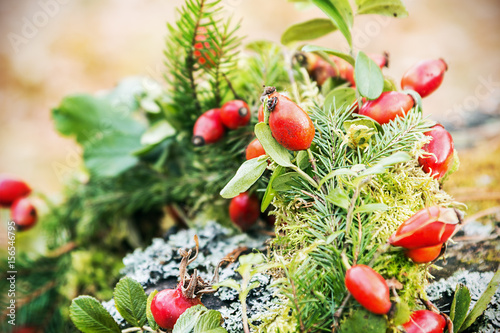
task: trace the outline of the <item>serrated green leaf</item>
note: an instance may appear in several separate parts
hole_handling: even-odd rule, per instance
[[[171,333],[192,333],[194,328],[196,324],[199,320],[202,315],[207,311],[207,308],[202,305],[196,305],[187,309],[178,319]]]
[[[276,194],[276,190],[272,187],[272,185],[275,179],[282,174],[285,170],[282,166],[278,166],[274,171],[272,175],[271,176],[261,203],[261,212],[264,212],[268,207],[272,201]]]
[[[214,285],[214,286],[218,288],[221,287],[226,287],[239,291],[241,287],[240,286],[234,279],[229,279],[226,279]]]
[[[296,172],[289,172],[279,176],[274,180],[273,185],[273,189],[277,191],[286,191],[291,189],[294,184],[297,185],[297,179],[301,177],[301,175]]]
[[[219,311],[213,310],[209,310],[202,315],[199,320],[196,324],[194,328],[194,333],[227,333],[227,330],[221,327],[221,323],[222,317]]]
[[[469,289],[465,285],[461,284],[457,284],[454,296],[451,307],[450,314],[450,318],[453,323],[453,333],[457,333],[465,320],[468,312],[471,300]]]
[[[355,311],[353,315],[346,320],[341,324],[339,332],[342,333],[358,333],[362,332],[379,333],[385,333],[387,329],[388,325],[387,321],[384,316],[374,314],[364,309],[360,308]]]
[[[176,132],[174,128],[165,120],[161,120],[152,125],[150,128],[148,128],[141,138],[141,144],[146,145],[153,145],[157,144],[161,142],[167,138],[174,135]]]
[[[494,275],[488,285],[486,289],[481,296],[470,312],[460,328],[458,332],[462,332],[475,322],[475,321],[487,308],[488,304],[498,288],[500,284],[500,267]]]
[[[285,167],[293,167],[290,154],[287,149],[280,145],[272,135],[271,129],[268,125],[262,122],[255,125],[255,133],[259,141],[262,145],[266,153],[279,165]]]
[[[355,61],[353,57],[348,54],[332,49],[324,47],[311,45],[307,45],[303,47],[301,51],[306,52],[323,52],[325,53],[334,55],[345,60],[349,63],[354,66],[355,65]]]
[[[335,205],[345,209],[349,209],[348,208],[350,204],[350,199],[346,192],[341,188],[334,188],[326,197],[327,201]]]
[[[313,3],[320,9],[331,19],[333,23],[340,31],[344,36],[348,42],[349,46],[352,46],[352,38],[350,28],[343,15],[342,10],[338,3],[328,0],[312,0]]]
[[[296,24],[289,27],[283,34],[281,38],[281,44],[287,45],[294,42],[301,41],[312,40],[323,36],[336,30],[336,26],[328,19],[313,19],[308,21]]]
[[[123,277],[117,284],[114,290],[113,297],[114,295],[115,305],[118,311],[127,322],[136,327],[141,327],[145,324],[147,319],[146,315],[147,297],[141,285],[136,281],[128,277]]]
[[[393,320],[394,325],[398,326],[404,324],[409,321],[411,313],[408,304],[400,302],[396,302],[395,310]]]
[[[377,99],[383,91],[384,85],[384,78],[380,68],[371,58],[367,56],[364,52],[360,51],[356,59],[355,70],[355,76],[356,86],[360,94],[365,97],[371,100]]]
[[[88,296],[79,296],[72,301],[70,308],[70,317],[73,323],[78,329],[84,333],[120,333],[121,331],[118,325],[111,316],[95,298]]]
[[[237,171],[235,175],[226,185],[221,191],[220,194],[223,198],[232,198],[245,191],[253,185],[261,176],[267,168],[267,157],[262,156],[244,162]]]
[[[260,282],[258,281],[254,281],[248,285],[246,289],[241,292],[239,296],[239,299],[242,300],[246,299],[248,295],[251,290],[256,288],[260,286]]]
[[[346,110],[350,108],[352,110],[351,106],[356,100],[356,93],[355,89],[351,88],[347,88],[337,88],[333,90],[325,97],[324,108],[325,112],[332,112],[341,108]]]
[[[382,203],[375,203],[371,204],[366,204],[361,206],[354,210],[354,213],[367,213],[377,211],[385,211],[389,209],[390,208],[386,205]]]
[[[358,15],[365,14],[376,14],[395,17],[407,17],[408,13],[403,3],[399,0],[356,0],[357,8],[358,6],[357,13]]]
[[[158,292],[156,289],[155,290],[151,292],[147,299],[146,315],[148,322],[149,326],[154,330],[158,330],[160,328],[154,319],[154,318],[151,311],[151,302]]]

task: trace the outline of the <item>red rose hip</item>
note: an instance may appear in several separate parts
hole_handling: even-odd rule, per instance
[[[19,230],[25,230],[29,229],[34,226],[37,220],[37,214],[36,209],[28,198],[20,198],[13,203],[11,207],[11,218],[15,223]]]
[[[246,160],[249,160],[263,155],[267,155],[263,147],[257,138],[256,138],[247,146],[246,151]]]
[[[204,27],[198,27],[197,34],[195,38],[196,42],[194,48],[193,54],[199,64],[204,67],[209,68],[213,67],[215,63],[215,59],[217,58],[218,54],[213,48],[211,44],[208,39],[207,29]]]
[[[250,228],[257,220],[260,214],[260,204],[258,198],[254,195],[249,195],[248,192],[244,192],[233,198],[230,203],[229,210],[230,217],[233,223],[244,231]]]
[[[243,126],[247,125],[249,123],[251,116],[250,110],[248,106],[244,101],[238,100],[233,100],[226,103],[222,106],[220,114],[222,122],[227,128],[232,129],[236,129]]]
[[[364,104],[359,111],[359,114],[367,116],[382,124],[388,123],[399,116],[404,117],[414,105],[414,101],[411,96],[401,92],[391,91],[383,92],[378,99],[369,101]]]
[[[414,262],[418,264],[423,263],[428,263],[433,261],[439,257],[443,249],[443,244],[439,244],[434,246],[405,250],[405,255],[409,258]]]
[[[406,333],[443,333],[445,329],[446,325],[446,321],[444,317],[439,314],[433,312],[428,310],[420,310],[411,314],[409,321],[403,325]]]
[[[21,180],[10,177],[6,175],[0,175],[0,206],[8,207],[16,200],[22,197],[28,196],[31,192],[31,188],[27,184]]]
[[[438,124],[431,128],[431,130],[423,134],[430,137],[431,141],[422,148],[428,155],[419,158],[419,163],[424,171],[424,172],[429,173],[436,179],[440,179],[446,174],[453,162],[454,152],[454,145],[453,140],[449,132],[445,130],[443,126]]]
[[[220,117],[220,109],[212,109],[207,111],[200,116],[195,123],[193,130],[193,136],[192,141],[195,146],[202,146],[206,144],[214,143],[218,141],[223,137],[225,130]]]
[[[435,60],[424,60],[419,62],[410,68],[402,77],[401,84],[402,89],[411,89],[417,92],[423,98],[429,95],[437,89],[441,84],[444,78],[444,74],[448,68],[446,62],[442,59]]]

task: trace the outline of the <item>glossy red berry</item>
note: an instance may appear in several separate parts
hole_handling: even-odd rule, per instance
[[[247,125],[249,122],[251,117],[251,113],[249,108],[247,104],[243,101],[239,100],[233,100],[224,104],[221,109],[221,118],[222,122],[227,128],[232,129],[236,129],[243,126]]]
[[[434,246],[405,250],[405,255],[409,258],[414,262],[418,264],[423,263],[428,263],[433,261],[439,257],[441,253],[443,248],[443,244],[439,244]]]
[[[258,199],[255,195],[251,195],[247,192],[244,192],[233,198],[230,203],[229,210],[230,217],[233,223],[244,231],[249,229],[257,220],[260,214],[260,204]]]
[[[443,126],[438,124],[431,128],[431,130],[423,134],[430,137],[431,141],[422,148],[428,155],[419,158],[419,163],[424,171],[424,172],[429,173],[436,179],[440,179],[446,174],[453,162],[454,152],[454,147],[453,140],[449,132],[445,130]]]
[[[451,236],[459,223],[461,223],[460,217],[454,209],[450,208],[445,208],[437,206],[433,206],[421,210],[415,214],[402,224],[399,227],[396,231],[389,239],[390,245],[403,247],[407,249],[412,249],[435,246],[445,243]]]
[[[401,84],[402,89],[411,89],[419,93],[422,98],[428,96],[440,86],[444,78],[444,74],[448,68],[446,62],[442,59],[438,59],[436,60],[424,60],[419,62],[410,68],[402,77]]]
[[[389,65],[389,54],[385,52],[382,54],[368,54],[368,57],[372,59],[381,69],[384,67],[388,67]]]
[[[264,109],[263,104],[261,104],[258,110],[258,122],[264,122]]]
[[[22,197],[28,196],[31,192],[31,188],[24,182],[20,180],[10,177],[6,175],[0,175],[0,206],[8,207],[16,200]]]
[[[445,329],[446,325],[446,321],[444,317],[439,314],[433,312],[428,310],[419,310],[411,314],[409,321],[403,325],[406,333],[443,333]]]
[[[36,209],[28,198],[22,198],[15,200],[11,207],[11,218],[15,223],[19,230],[25,230],[29,229],[34,226],[37,220],[37,214]]]
[[[356,87],[354,76],[354,68],[350,63],[343,59],[335,56],[331,56],[332,61],[334,62],[337,68],[336,68],[338,72],[338,76],[342,79],[350,83],[352,87]]]
[[[180,316],[189,308],[198,304],[202,304],[199,298],[195,297],[193,298],[188,298],[183,295],[180,283],[176,289],[166,289],[161,291],[155,295],[151,303],[151,311],[155,321],[162,328],[171,330],[174,326]]]
[[[223,137],[225,130],[221,120],[220,113],[220,109],[213,109],[204,113],[199,117],[195,123],[193,130],[193,136],[192,141],[195,146],[202,146],[206,144],[214,143],[218,141]]]
[[[195,38],[196,42],[194,46],[194,50],[193,54],[199,64],[202,66],[209,68],[213,67],[215,64],[215,60],[218,56],[217,52],[213,49],[208,36],[206,27],[198,27],[197,34]]]
[[[383,92],[378,99],[369,101],[364,104],[359,111],[359,114],[367,116],[377,121],[378,123],[383,124],[387,123],[399,116],[404,117],[414,105],[414,101],[411,96],[401,92],[391,91]]]
[[[263,155],[267,155],[263,147],[257,138],[256,138],[247,146],[246,151],[246,160],[249,160]]]
[[[308,114],[295,103],[288,98],[276,92],[274,88],[267,88],[265,95],[268,97],[267,106],[270,113],[269,120],[269,124],[273,137],[284,147],[289,150],[295,151],[308,149],[312,143],[315,133],[315,128]]]
[[[356,265],[347,270],[345,278],[345,283],[346,287],[351,294],[364,308],[373,313],[378,314],[384,314],[388,313],[391,307],[389,289],[387,284],[383,277],[371,268],[365,265]]]

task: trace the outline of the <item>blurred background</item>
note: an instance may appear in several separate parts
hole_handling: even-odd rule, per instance
[[[54,196],[62,190],[64,174],[80,168],[78,148],[72,140],[61,137],[54,131],[49,112],[67,94],[83,92],[93,93],[113,86],[124,77],[132,75],[145,75],[161,81],[163,48],[167,22],[173,22],[176,16],[174,8],[182,4],[182,0],[18,0],[14,1],[0,1],[0,124],[0,171],[14,174],[26,180],[37,191]],[[444,58],[450,67],[439,91],[424,100],[424,112],[451,128],[462,159],[462,169],[450,185],[457,195],[468,196],[483,191],[489,200],[499,200],[499,138],[500,70],[500,2],[496,0],[469,1],[465,0],[405,0],[410,17],[402,19],[366,15],[356,18],[353,38],[355,49],[373,53],[390,52],[390,68],[384,70],[398,82],[408,67],[423,58]],[[279,42],[281,34],[292,24],[316,17],[325,17],[318,9],[298,10],[293,4],[284,0],[223,0],[226,14],[241,20],[241,33],[247,36],[245,42],[263,39]],[[336,33],[314,43],[345,51],[346,46],[340,34]]]

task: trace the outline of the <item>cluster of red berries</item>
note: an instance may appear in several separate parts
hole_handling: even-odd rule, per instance
[[[206,144],[211,144],[219,141],[224,135],[226,128],[233,130],[246,125],[250,122],[251,112],[246,102],[238,100],[227,101],[221,108],[212,109],[203,113],[196,121],[193,130],[193,134],[192,141],[195,146],[202,146]]]
[[[23,181],[4,175],[0,175],[0,207],[9,207],[11,212],[11,217],[19,230],[26,230],[34,226],[37,220],[37,213],[35,208],[31,201],[28,197],[31,192],[31,188]]]

